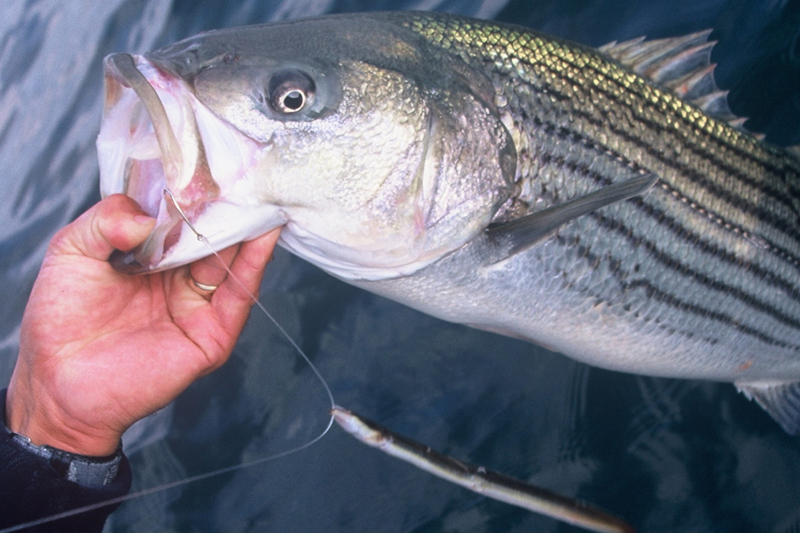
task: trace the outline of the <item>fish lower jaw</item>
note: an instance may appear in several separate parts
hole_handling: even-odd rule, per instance
[[[158,234],[159,224],[143,246],[127,253],[115,253],[111,260],[112,265],[119,271],[132,274],[155,272],[185,265],[232,245],[258,237],[285,224],[287,220],[286,215],[278,208],[272,205],[244,206],[223,201],[217,201],[207,205],[190,228],[183,219],[178,219],[171,229],[167,222],[163,225],[167,233],[166,237]],[[163,239],[163,249],[161,254],[158,253],[159,239]],[[156,239],[150,244],[150,238]]]

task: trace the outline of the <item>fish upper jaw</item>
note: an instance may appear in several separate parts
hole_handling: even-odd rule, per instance
[[[219,249],[258,236],[284,224],[288,218],[278,206],[256,202],[247,189],[249,174],[262,158],[265,146],[245,136],[217,117],[201,103],[183,81],[144,57],[125,54],[113,54],[105,59],[105,103],[101,130],[97,140],[102,197],[121,192],[129,196],[158,222],[146,242],[130,252],[113,254],[110,262],[118,270],[129,273],[153,272],[186,264],[211,254],[209,247],[197,234],[204,236],[212,248]]]

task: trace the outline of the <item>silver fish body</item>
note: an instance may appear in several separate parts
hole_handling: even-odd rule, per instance
[[[130,84],[157,130],[172,127],[178,143],[192,146],[187,167],[158,175],[213,244],[223,246],[283,224],[282,245],[346,281],[447,320],[523,338],[598,367],[652,375],[732,381],[759,401],[789,432],[800,430],[800,235],[798,220],[800,165],[793,152],[768,145],[737,128],[714,89],[703,36],[654,46],[636,41],[598,51],[514,27],[438,14],[399,13],[336,17],[203,34],[135,60],[163,102],[171,96],[178,102],[159,120],[158,103],[137,86],[138,75],[109,67],[109,88],[114,95]],[[139,187],[164,230],[145,250],[117,259],[123,271],[148,271],[185,263],[205,254],[192,240],[149,177]],[[130,154],[109,158],[100,147],[105,192],[132,192],[120,169],[132,167]],[[650,177],[653,184],[635,194],[598,196],[601,191]],[[230,180],[220,179],[220,147],[239,146]],[[267,214],[215,219],[209,214],[225,205]],[[116,95],[109,100],[100,144],[112,138]],[[225,232],[226,221],[243,227],[214,242],[214,231]],[[209,125],[215,119],[225,141],[213,142]],[[158,139],[161,156],[171,150],[167,134]],[[691,69],[686,60],[706,59]]]

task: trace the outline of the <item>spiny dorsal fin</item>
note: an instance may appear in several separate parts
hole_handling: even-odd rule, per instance
[[[715,65],[710,62],[711,50],[716,42],[707,40],[712,30],[705,30],[685,36],[647,41],[642,37],[619,43],[613,42],[598,48],[601,52],[618,61],[639,74],[668,89],[685,101],[701,109],[709,116],[726,122],[737,130],[747,131],[742,125],[746,119],[736,117],[729,108],[727,100],[727,91],[721,91],[715,83],[713,73]]]

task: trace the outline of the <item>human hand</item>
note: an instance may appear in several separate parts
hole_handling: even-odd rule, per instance
[[[214,370],[227,361],[246,320],[253,301],[212,256],[187,266],[149,275],[132,276],[116,272],[107,261],[114,249],[129,251],[144,241],[156,222],[144,214],[133,200],[120,194],[106,198],[56,234],[50,244],[22,320],[19,357],[7,393],[6,420],[10,430],[29,437],[34,444],[44,444],[75,453],[97,457],[114,453],[123,432],[134,422],[163,407],[198,378]],[[256,295],[265,266],[278,239],[279,229],[259,238],[227,249],[219,253],[248,290]],[[205,285],[220,285],[208,301],[192,287],[189,271],[194,280]]]

